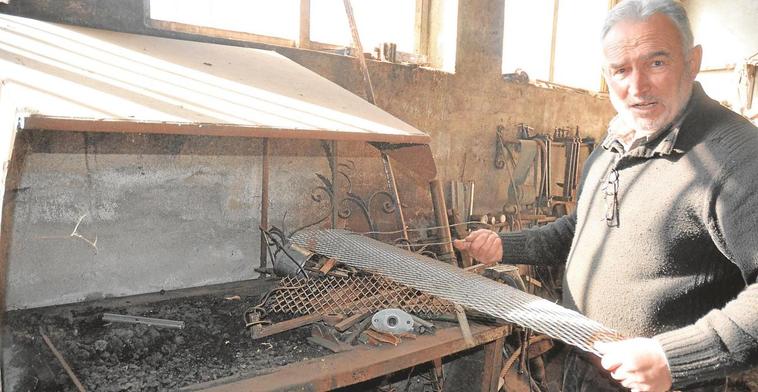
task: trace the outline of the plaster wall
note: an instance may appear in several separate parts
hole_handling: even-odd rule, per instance
[[[18,188],[14,190],[16,201],[9,266],[7,308],[35,307],[105,296],[118,296],[254,278],[260,255],[258,232],[260,204],[261,144],[258,140],[199,137],[101,135],[39,131],[22,134],[20,147],[25,153]],[[499,76],[502,41],[502,0],[479,0],[465,3],[470,8],[459,12],[456,73],[414,66],[368,61],[378,106],[429,134],[440,181],[474,181],[476,185],[475,211],[479,213],[498,211],[506,197],[507,171],[494,169],[495,128],[504,125],[510,138],[515,138],[515,124],[523,122],[543,132],[561,126],[579,127],[582,135],[600,138],[614,113],[607,99],[569,90],[554,90],[505,82]],[[270,223],[292,229],[323,213],[309,195],[321,183],[314,173],[329,174],[328,164],[320,142],[272,142]],[[245,46],[265,46],[149,30],[142,23],[142,0],[32,1],[0,5],[0,11],[42,19],[124,31]],[[271,48],[361,96],[364,90],[361,74],[354,58],[289,48]],[[386,187],[377,152],[366,145],[339,144],[340,163],[353,167],[354,192],[366,196]],[[410,225],[424,226],[432,214],[428,184],[409,175],[412,169],[395,164],[400,196]],[[78,233],[92,242],[97,236],[97,249],[81,238],[70,235],[81,217]]]

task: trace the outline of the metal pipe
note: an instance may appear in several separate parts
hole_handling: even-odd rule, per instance
[[[381,151],[381,156],[384,168],[387,185],[396,205],[397,210],[402,232],[402,236],[404,240],[409,241],[407,229],[397,187],[397,185],[391,163],[387,154]]]
[[[85,392],[85,389],[78,378],[75,374],[72,369],[68,363],[62,355],[55,347],[52,342],[44,332],[40,326],[39,331],[45,343],[59,362],[71,380],[75,385],[80,392]]]
[[[262,227],[269,230],[268,219],[269,195],[270,158],[269,151],[269,138],[265,138],[261,140],[263,144],[262,158],[261,189],[260,227]],[[265,273],[267,265],[267,261],[268,243],[262,230],[260,233],[260,259],[258,272]]]
[[[434,212],[441,240],[443,253],[440,255],[442,260],[452,264],[455,259],[452,241],[444,195],[441,183],[438,179],[430,180],[430,188]]]
[[[338,201],[337,193],[338,189],[337,182],[337,141],[331,141],[330,144],[329,164],[331,169],[332,199],[331,202],[331,227],[336,228],[338,213],[337,199]]]
[[[153,318],[138,316],[107,313],[103,313],[102,318],[103,321],[118,322],[136,324],[142,324],[152,326],[180,329],[185,328],[185,323],[181,321]]]

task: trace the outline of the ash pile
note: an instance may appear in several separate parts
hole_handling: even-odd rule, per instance
[[[249,305],[260,301],[260,294],[251,294],[236,289],[225,292],[162,300],[130,305],[93,304],[8,312],[7,316],[3,373],[5,391],[162,391],[173,390],[226,377],[249,376],[266,373],[273,368],[328,355],[329,351],[306,341],[309,331],[301,329],[254,341],[250,338],[242,316]],[[145,318],[150,325],[136,322],[110,321],[108,315],[119,315],[138,320]],[[79,390],[59,359],[50,350],[54,348],[83,388]],[[171,327],[172,322],[182,324],[183,328]]]

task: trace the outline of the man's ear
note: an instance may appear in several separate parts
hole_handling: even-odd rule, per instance
[[[703,53],[701,44],[696,46],[692,48],[690,52],[689,60],[690,74],[693,81],[700,70],[702,59],[702,55]]]

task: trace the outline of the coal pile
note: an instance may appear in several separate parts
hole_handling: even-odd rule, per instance
[[[75,386],[42,339],[42,333],[46,334],[74,371],[87,391],[153,391],[174,390],[190,385],[230,376],[250,376],[264,373],[272,368],[329,354],[327,350],[306,341],[311,332],[307,327],[253,341],[245,327],[243,313],[250,306],[256,304],[259,299],[254,297],[232,298],[207,294],[206,296],[175,299],[136,306],[107,308],[99,307],[67,307],[63,310],[52,308],[46,309],[9,312],[6,317],[4,370],[7,391],[77,391]],[[177,329],[136,324],[102,321],[103,312],[181,321],[185,322],[185,328]]]

